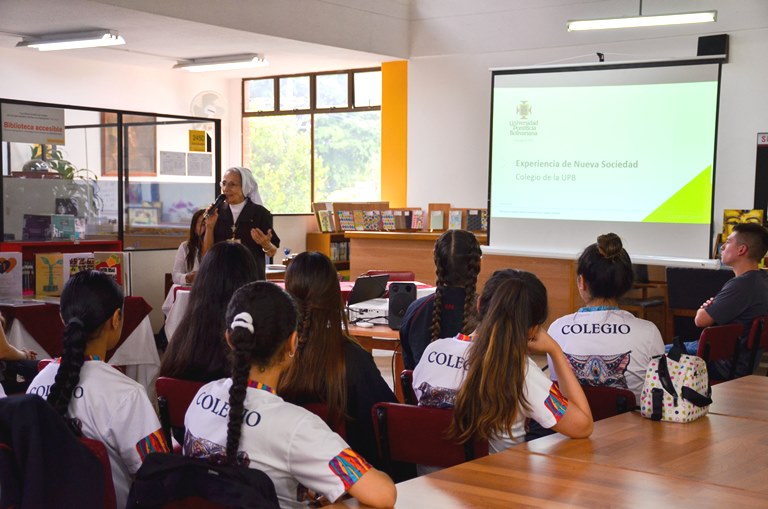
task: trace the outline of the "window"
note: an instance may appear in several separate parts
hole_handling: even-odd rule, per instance
[[[381,148],[381,69],[365,69],[243,80],[243,163],[252,169],[257,180],[265,206],[274,214],[310,214],[312,203],[318,201],[378,201],[381,194],[380,170]]]

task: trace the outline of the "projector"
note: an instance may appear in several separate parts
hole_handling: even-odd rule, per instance
[[[348,316],[350,323],[355,323],[359,321],[363,321],[379,325],[388,325],[388,314],[389,300],[385,298],[376,298],[348,306]]]

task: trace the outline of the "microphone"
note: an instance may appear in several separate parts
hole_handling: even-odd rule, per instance
[[[224,194],[220,194],[212,205],[205,213],[203,217],[203,219],[207,219],[214,209],[218,209],[223,202],[224,202],[226,198]]]

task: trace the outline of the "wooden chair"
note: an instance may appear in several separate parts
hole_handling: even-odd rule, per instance
[[[413,405],[417,405],[418,401],[412,385],[413,383],[413,370],[402,370],[400,374],[400,383],[403,395],[403,399],[406,404]]]
[[[175,436],[178,443],[183,443],[184,429],[184,420],[186,412],[198,391],[205,384],[201,382],[177,379],[168,377],[158,377],[155,386],[157,396],[161,425],[168,444],[172,444],[171,435]]]
[[[115,491],[113,479],[111,471],[111,465],[108,453],[105,445],[100,441],[84,437],[79,437],[80,442],[88,448],[100,462],[103,468],[104,476],[104,509],[114,509],[117,507]]]
[[[753,371],[758,367],[759,362],[758,353],[768,351],[768,316],[760,316],[753,320],[747,339],[746,347],[750,353],[750,365]],[[765,374],[768,376],[768,369]]]
[[[380,270],[368,270],[364,275],[368,276],[372,275],[389,274],[388,282],[397,281],[415,281],[415,274],[413,271],[385,270]]]
[[[711,326],[704,329],[699,339],[697,355],[708,363],[719,360],[731,360],[731,367],[727,380],[734,378],[736,363],[740,349],[740,343],[739,339],[743,331],[743,327],[738,324],[727,324],[729,325]],[[710,380],[710,384],[718,383],[725,380]]]
[[[388,472],[392,470],[393,462],[397,462],[444,467],[450,467],[488,454],[488,442],[472,440],[463,445],[447,439],[445,435],[453,415],[453,409],[440,409],[393,403],[379,402],[372,409],[375,434],[383,462]]]
[[[593,386],[581,384],[581,386],[588,401],[594,421],[600,420],[634,410],[637,405],[635,396],[633,392],[627,389],[603,386]]]

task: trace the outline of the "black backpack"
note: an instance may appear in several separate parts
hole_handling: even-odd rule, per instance
[[[129,494],[127,508],[132,509],[150,509],[161,508],[166,504],[196,497],[226,507],[253,509],[280,509],[273,483],[265,473],[259,470],[237,466],[211,464],[206,460],[186,457],[173,454],[153,453],[146,457],[136,476]]]

